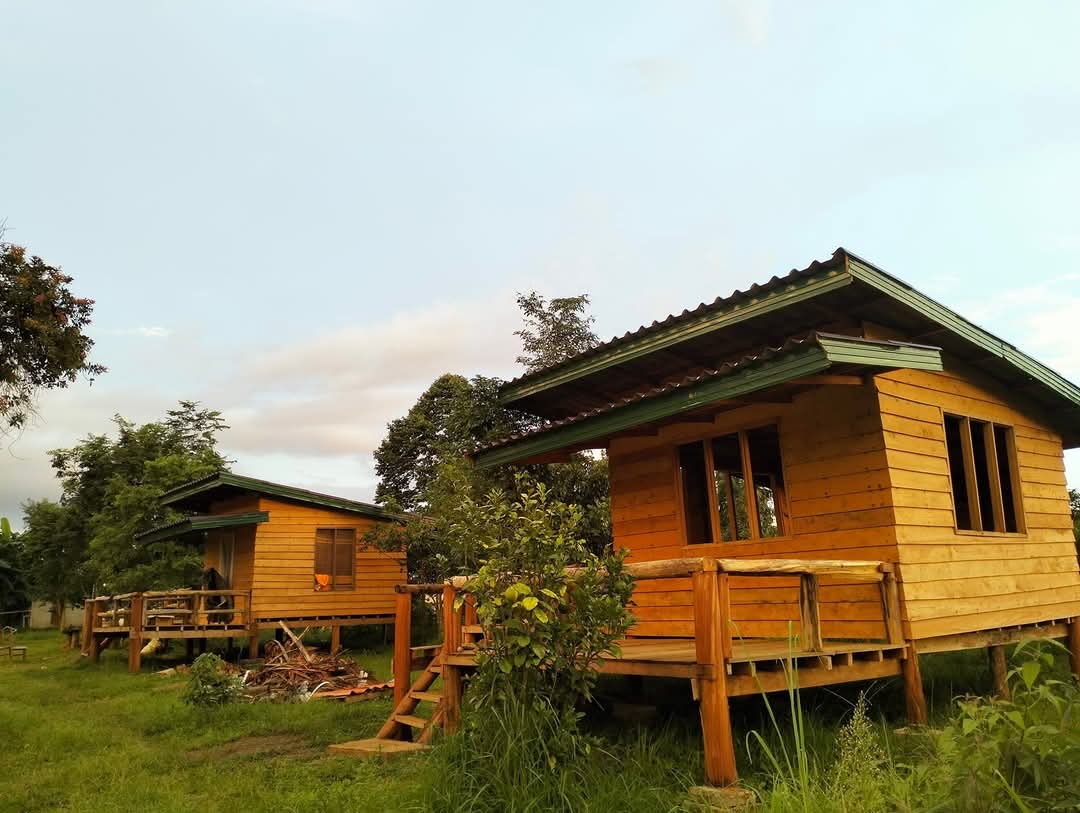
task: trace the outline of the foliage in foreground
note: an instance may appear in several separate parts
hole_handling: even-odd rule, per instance
[[[963,697],[956,699],[953,714],[939,732],[931,729],[904,737],[914,743],[891,742],[888,736],[869,721],[862,697],[838,736],[837,753],[831,763],[822,763],[807,745],[805,721],[800,708],[793,709],[790,734],[766,742],[764,737],[752,737],[770,770],[770,778],[761,789],[762,809],[775,812],[898,813],[937,811],[944,813],[993,813],[1011,811],[1074,811],[1080,809],[1080,689],[1075,678],[1056,679],[1054,651],[1061,653],[1061,646],[1048,641],[1018,645],[1009,677],[1012,700]]]
[[[191,667],[187,684],[181,696],[182,702],[195,707],[215,707],[238,701],[242,695],[242,679],[227,670],[225,662],[216,654],[208,652],[198,656]]]
[[[471,680],[462,729],[435,752],[428,782],[432,806],[438,810],[587,810],[591,796],[587,772],[600,742],[582,733],[577,702],[591,697],[599,656],[612,651],[632,623],[627,608],[634,584],[623,568],[623,554],[593,554],[579,534],[581,509],[551,499],[546,486],[518,478],[520,496],[512,501],[496,490],[482,503],[465,502],[453,529],[461,544],[474,545],[483,564],[464,590],[475,596],[478,616],[487,643],[477,657],[477,669]],[[456,773],[458,780],[447,784],[437,777]]]

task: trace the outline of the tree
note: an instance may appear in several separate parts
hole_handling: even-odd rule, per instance
[[[116,437],[93,434],[71,448],[51,451],[52,463],[63,486],[58,514],[39,506],[40,515],[27,513],[27,526],[42,546],[30,565],[38,574],[32,581],[38,591],[64,599],[68,576],[78,581],[71,591],[81,596],[96,583],[107,592],[174,587],[195,582],[202,561],[198,549],[171,541],[143,545],[134,539],[135,534],[177,519],[182,515],[161,506],[158,499],[166,490],[224,469],[227,462],[216,450],[217,437],[226,427],[219,412],[201,408],[197,402],[181,401],[178,408],[168,411],[164,420],[139,425],[115,415]],[[58,541],[46,545],[49,530]]]
[[[0,241],[0,428],[7,429],[22,427],[33,413],[37,394],[41,389],[62,388],[74,382],[81,373],[94,377],[106,371],[104,366],[88,361],[93,341],[85,332],[91,321],[93,300],[76,296],[68,286],[73,279],[36,256],[28,257],[24,247]]]
[[[65,607],[79,603],[92,587],[92,582],[85,559],[86,544],[75,515],[68,507],[49,500],[27,502],[23,507],[25,531],[21,535],[27,579],[31,596],[36,599],[48,602],[51,606],[54,620],[62,618]]]
[[[30,604],[28,588],[26,583],[24,559],[21,542],[17,534],[13,533],[7,517],[0,517],[0,612],[4,612],[25,610]]]
[[[1074,538],[1080,550],[1080,490],[1074,489],[1069,489],[1068,494],[1074,533]]]
[[[525,323],[524,327],[513,334],[521,339],[523,351],[515,360],[530,373],[552,365],[595,346],[600,341],[592,329],[595,320],[587,311],[589,300],[587,293],[572,297],[557,298],[547,301],[534,290],[527,294],[518,294],[517,303]]]

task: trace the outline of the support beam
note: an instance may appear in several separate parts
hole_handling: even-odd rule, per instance
[[[332,654],[338,652],[341,648],[341,625],[337,624],[333,624],[331,627],[331,633],[330,650]]]
[[[818,577],[813,574],[802,574],[800,578],[800,615],[802,635],[802,646],[810,651],[821,652],[824,648],[819,608],[819,590]]]
[[[1071,669],[1074,675],[1080,680],[1080,617],[1072,619],[1069,625],[1067,643],[1070,653],[1070,659]]]
[[[144,598],[143,594],[137,594],[131,600],[130,615],[128,621],[129,625],[128,646],[128,671],[132,673],[139,673],[141,666],[141,650],[143,646],[143,637],[142,633],[145,621],[144,616]]]
[[[703,571],[692,574],[692,583],[695,627],[695,643],[696,659],[699,665],[712,666],[711,677],[699,679],[699,707],[703,734],[706,778],[711,785],[730,785],[738,781],[726,685],[725,655],[730,649],[730,637],[727,631],[728,575],[713,571]]]
[[[399,591],[396,595],[396,606],[393,667],[394,679],[394,708],[398,706],[410,690],[411,680],[411,654],[410,650],[411,638],[411,593]]]
[[[443,600],[444,634],[442,675],[445,730],[449,733],[454,733],[460,724],[460,707],[463,690],[461,668],[451,664],[451,656],[459,650],[462,642],[461,610],[454,608],[457,592],[453,585],[448,584],[444,587]]]
[[[1010,692],[1007,680],[1007,666],[1006,655],[1004,646],[998,645],[988,646],[988,652],[994,696],[1006,700],[1010,698]]]
[[[907,643],[908,649],[907,656],[902,663],[904,690],[907,719],[911,725],[924,725],[928,723],[928,712],[923,687],[918,653],[914,641],[910,639]]]
[[[259,630],[257,625],[253,624],[249,628],[248,651],[248,658],[255,659],[259,657]],[[191,639],[188,639],[189,647]]]

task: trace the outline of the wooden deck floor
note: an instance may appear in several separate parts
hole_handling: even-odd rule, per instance
[[[726,662],[728,696],[738,696],[786,689],[790,679],[797,680],[799,686],[809,687],[899,675],[906,650],[904,645],[870,642],[826,642],[820,651],[802,650],[787,640],[737,640],[732,642],[732,655]],[[606,673],[695,679],[705,677],[708,667],[697,664],[694,640],[684,638],[635,638],[621,642],[619,655],[605,658],[601,670]]]

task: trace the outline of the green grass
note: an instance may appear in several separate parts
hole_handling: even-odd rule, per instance
[[[183,706],[178,699],[185,677],[160,677],[150,672],[127,675],[124,652],[106,652],[97,667],[62,649],[56,632],[20,634],[20,642],[29,645],[27,663],[0,661],[0,811],[192,811],[384,811],[408,808],[416,796],[415,766],[411,757],[380,765],[325,754],[329,743],[373,736],[390,711],[389,699],[346,704],[324,701],[293,705],[260,704],[231,706],[208,712]],[[389,676],[389,653],[384,650],[358,660],[374,669],[379,679]]]
[[[207,712],[187,707],[178,698],[187,678],[155,676],[154,671],[175,662],[176,657],[145,661],[143,674],[126,673],[126,651],[106,651],[99,666],[62,649],[58,633],[37,632],[19,635],[29,647],[27,663],[0,660],[0,811],[200,811],[418,811],[431,802],[430,783],[453,781],[429,771],[426,757],[405,757],[385,763],[362,762],[326,754],[327,744],[373,736],[391,711],[389,698],[350,704],[321,701],[298,705],[242,704]],[[685,681],[644,681],[644,694],[630,699],[660,707],[655,722],[633,725],[613,721],[605,709],[590,710],[586,727],[602,739],[582,774],[589,787],[588,810],[664,811],[684,808],[687,786],[704,781],[698,711]],[[913,738],[893,736],[893,729],[903,725],[903,700],[898,679],[802,692],[803,734],[811,771],[819,775],[835,760],[837,734],[861,690],[867,690],[871,714],[895,760],[908,760]],[[777,752],[792,729],[787,697],[773,694],[774,729],[761,697],[732,700],[736,752],[743,783],[768,793],[774,778],[765,750]],[[984,651],[924,657],[923,670],[933,723],[944,722],[954,711],[953,696],[987,692],[989,679]],[[345,639],[352,654],[380,680],[389,679],[391,650],[373,630]],[[625,679],[607,678],[598,687],[607,704],[630,689]],[[797,809],[771,801],[765,809]],[[747,734],[760,731],[764,744]]]

